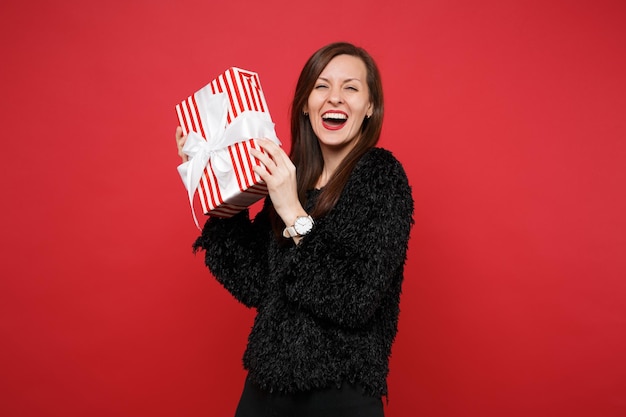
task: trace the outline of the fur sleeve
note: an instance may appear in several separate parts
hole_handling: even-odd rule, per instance
[[[201,235],[193,245],[194,251],[205,250],[205,263],[215,277],[234,297],[248,307],[257,307],[264,296],[266,278],[268,274],[267,246],[270,229],[265,208],[257,216],[254,222],[250,222],[248,209],[228,219],[223,219],[212,217],[206,222]]]
[[[294,254],[286,271],[286,294],[289,300],[302,309],[319,318],[343,326],[354,328],[365,326],[383,303],[392,303],[399,295],[407,249],[410,230],[413,223],[413,201],[407,177],[400,163],[388,151],[373,148],[357,165],[336,206],[328,215],[317,221],[314,230],[293,249]]]

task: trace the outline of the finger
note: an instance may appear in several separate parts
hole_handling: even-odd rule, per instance
[[[264,167],[269,173],[276,169],[276,162],[268,154],[257,149],[250,149],[251,155],[257,159]]]
[[[267,184],[271,177],[271,175],[264,165],[255,165],[252,167],[254,172]]]
[[[271,155],[279,155],[282,150],[277,144],[270,140],[265,138],[258,138],[260,139],[256,139],[257,142],[261,148],[262,148]]]
[[[179,158],[180,156],[183,162],[187,162],[189,158],[182,150],[186,141],[186,136],[183,135],[183,131],[181,127],[179,125],[176,129],[175,136]]]
[[[183,131],[181,127],[179,125],[176,130],[175,136],[177,145],[179,149],[181,149],[186,141],[186,135],[183,134]]]
[[[261,138],[256,140],[259,145],[270,157],[278,166],[288,166],[291,162],[289,157],[279,145],[272,141],[265,138]]]
[[[182,148],[186,140],[186,136],[183,135],[183,132],[181,126],[177,127],[175,136],[176,140],[176,143],[179,149]]]

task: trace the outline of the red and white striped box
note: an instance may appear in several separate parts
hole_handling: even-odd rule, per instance
[[[209,131],[226,129],[238,118],[244,117],[251,112],[271,122],[268,108],[257,73],[233,67],[227,70],[194,94],[176,105],[176,112],[184,135],[194,132],[198,134],[205,140],[210,142]],[[222,217],[230,217],[267,195],[267,187],[260,177],[254,173],[253,166],[260,164],[258,160],[250,155],[250,148],[260,149],[253,137],[241,137],[239,141],[222,149],[222,167],[216,171],[216,162],[214,158],[209,159],[197,187],[197,192],[204,214]],[[207,102],[218,93],[228,98],[227,111],[225,118],[225,126],[206,126],[212,121],[204,115],[208,107]],[[225,167],[223,161],[227,161],[229,166]]]

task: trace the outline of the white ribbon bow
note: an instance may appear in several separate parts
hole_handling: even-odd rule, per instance
[[[218,152],[233,144],[254,138],[267,138],[280,145],[280,141],[277,137],[274,128],[274,124],[267,113],[252,111],[245,111],[238,116],[226,127],[229,100],[227,94],[220,93],[203,97],[204,106],[201,123],[207,136],[206,141],[198,132],[190,131],[182,150],[190,159],[177,167],[178,171],[187,190],[192,213],[196,226],[200,229],[194,208],[193,197],[199,185],[204,170],[211,160],[219,185],[223,186],[232,170],[227,152]]]

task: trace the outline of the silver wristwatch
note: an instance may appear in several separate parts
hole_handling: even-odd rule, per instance
[[[293,226],[286,227],[283,231],[283,237],[288,238],[302,236],[306,235],[312,230],[314,223],[312,216],[301,216],[296,218]]]

